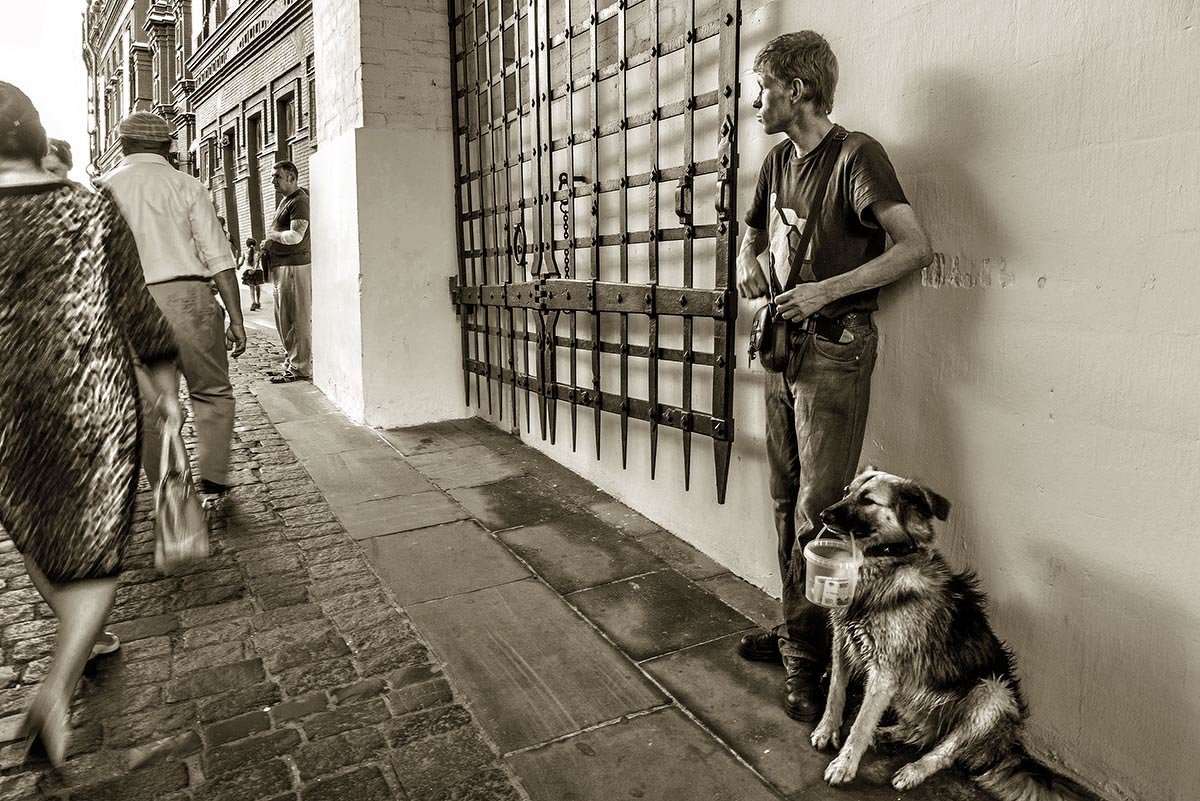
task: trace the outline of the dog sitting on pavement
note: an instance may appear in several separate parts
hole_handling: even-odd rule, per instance
[[[824,525],[839,537],[853,536],[864,553],[855,594],[849,606],[832,609],[833,647],[830,686],[824,714],[812,734],[811,744],[818,749],[839,745],[849,676],[862,675],[866,693],[843,746],[824,774],[829,785],[843,785],[855,779],[861,759],[877,735],[918,747],[925,755],[899,769],[891,782],[898,791],[913,788],[935,773],[953,765],[964,768],[979,785],[1004,801],[1058,801],[1066,797],[1045,770],[1026,755],[1019,736],[1028,711],[1016,678],[1011,653],[990,628],[985,609],[985,599],[973,574],[954,571],[933,547],[933,520],[947,520],[951,503],[918,483],[868,468],[853,480],[844,498],[821,513]],[[877,730],[887,708],[894,710],[896,724]]]

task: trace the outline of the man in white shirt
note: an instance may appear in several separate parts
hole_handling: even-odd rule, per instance
[[[221,495],[227,488],[235,405],[228,369],[227,346],[235,359],[245,351],[246,337],[233,256],[208,193],[196,179],[173,168],[167,160],[172,138],[165,120],[148,112],[135,112],[121,122],[118,129],[125,158],[97,182],[112,193],[135,237],[148,289],[174,329],[178,341],[181,364],[193,406],[202,492]],[[155,414],[144,414],[144,465],[153,486],[158,481],[161,441]],[[223,315],[209,288],[210,281],[217,287],[230,320],[228,331],[222,331]]]

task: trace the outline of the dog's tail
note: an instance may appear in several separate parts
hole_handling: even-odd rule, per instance
[[[1003,758],[985,771],[973,776],[976,783],[1002,801],[1083,801],[1086,797],[1079,788],[1062,779],[1034,760],[1019,747],[1016,751]]]

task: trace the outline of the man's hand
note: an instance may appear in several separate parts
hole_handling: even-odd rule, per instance
[[[757,257],[756,257],[743,250],[739,255],[737,262],[737,285],[740,296],[747,299],[752,299],[765,296],[769,293],[770,286],[767,278]]]
[[[794,321],[802,320],[816,313],[827,304],[830,300],[821,288],[821,283],[802,283],[793,288],[776,296],[776,301],[779,313],[785,320]]]
[[[247,345],[247,338],[243,324],[239,323],[231,323],[228,327],[226,334],[226,346],[233,358],[237,358],[244,353]]]

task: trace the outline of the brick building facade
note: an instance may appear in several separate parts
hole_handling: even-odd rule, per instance
[[[88,76],[88,94],[90,173],[97,176],[114,166],[121,156],[116,130],[118,122],[131,111],[151,110],[154,102],[152,57],[146,27],[149,3],[145,0],[92,0],[88,3],[83,20],[83,57]]]
[[[316,148],[312,0],[92,0],[84,18],[84,54],[89,76],[92,169],[95,175],[109,170],[121,157],[116,127],[121,118],[134,110],[151,110],[167,119],[175,134],[174,151],[179,167],[203,181],[239,243],[250,237],[261,240],[276,203],[270,180],[273,163],[286,158],[298,164],[302,186],[308,183],[308,157]]]
[[[311,0],[243,0],[239,3],[205,0],[209,3],[196,34],[194,50],[185,65],[190,79],[185,101],[193,116],[191,135],[179,143],[193,172],[210,188],[220,213],[225,216],[232,235],[241,243],[249,236],[260,241],[272,217],[275,201],[271,180],[272,165],[283,158],[297,163],[301,185],[308,186],[308,157],[315,148],[313,33]]]

